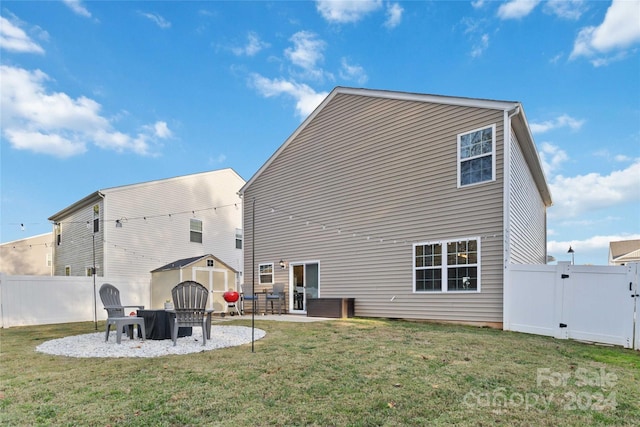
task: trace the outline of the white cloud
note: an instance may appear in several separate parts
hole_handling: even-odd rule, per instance
[[[292,48],[287,48],[284,53],[287,58],[295,65],[302,68],[306,72],[308,77],[317,78],[321,78],[323,74],[322,70],[318,68],[318,64],[324,60],[323,52],[326,46],[325,42],[317,37],[315,33],[305,31],[301,31],[294,34],[290,39],[294,45]]]
[[[168,127],[167,123],[163,121],[158,121],[152,125],[148,125],[143,127],[144,129],[149,131],[147,133],[155,136],[162,139],[167,139],[172,137],[172,131]]]
[[[485,0],[475,0],[471,2],[472,7],[475,9],[479,9],[483,7],[486,3]]]
[[[238,56],[244,55],[249,56],[254,56],[262,50],[269,47],[270,44],[261,40],[257,34],[253,32],[249,32],[247,36],[247,44],[241,47],[232,48],[233,53]]]
[[[36,43],[27,35],[25,31],[18,26],[14,24],[4,17],[0,17],[0,48],[15,52],[44,54],[44,49]]]
[[[91,14],[82,3],[82,1],[80,0],[63,0],[64,3],[75,13],[81,16],[87,17],[91,17],[92,15]]]
[[[260,94],[267,98],[284,94],[288,95],[294,98],[296,102],[296,111],[297,115],[304,118],[313,112],[313,111],[326,97],[329,94],[325,92],[317,92],[307,85],[283,79],[270,79],[254,73],[251,76],[250,84],[258,90]]]
[[[620,162],[627,162],[632,160],[632,158],[626,155],[615,155],[614,158],[615,161]]]
[[[475,58],[481,56],[488,47],[489,45],[489,35],[485,33],[481,35],[479,39],[475,42],[471,52],[471,56]]]
[[[552,14],[564,19],[574,20],[578,20],[586,10],[586,2],[583,0],[549,0],[544,5],[543,11]]]
[[[349,0],[318,0],[315,7],[325,20],[332,23],[350,23],[358,21],[368,14],[382,7],[382,0],[363,0],[359,1]]]
[[[575,251],[574,255],[576,264],[581,264],[580,259],[589,258],[598,259],[597,265],[606,265],[608,262],[609,246],[610,242],[625,240],[633,240],[640,239],[640,234],[616,234],[614,235],[596,235],[585,239],[577,240],[553,241],[548,241],[547,246],[547,250],[549,254],[555,253],[558,261],[569,261],[571,258],[567,252],[570,246]]]
[[[19,150],[26,150],[42,154],[50,154],[62,158],[70,157],[76,155],[86,152],[86,146],[84,142],[75,138],[68,138],[60,134],[47,134],[36,131],[31,131],[15,128],[5,128],[3,131],[4,136],[8,139],[13,147]]]
[[[346,58],[342,58],[341,61],[340,77],[345,80],[354,81],[361,85],[367,83],[368,77],[362,66],[349,64]]]
[[[148,19],[155,23],[159,27],[162,29],[167,29],[171,27],[171,22],[167,21],[165,18],[158,14],[142,12],[139,12],[141,16],[143,16]]]
[[[544,133],[558,128],[569,127],[571,130],[576,131],[580,129],[585,122],[584,120],[579,120],[572,117],[566,114],[564,114],[554,119],[539,123],[531,123],[530,128],[533,133]]]
[[[539,153],[545,175],[549,177],[551,173],[558,169],[561,164],[568,160],[568,156],[566,152],[558,147],[554,145],[547,142],[543,142]]]
[[[590,211],[622,204],[640,202],[639,180],[640,174],[640,161],[636,161],[625,169],[615,171],[605,176],[595,173],[570,177],[559,175],[553,178],[549,185],[554,201],[554,206],[548,210],[550,217],[561,218],[570,218]]]
[[[524,17],[530,14],[535,7],[540,3],[540,0],[511,0],[511,1],[501,4],[498,10],[497,14],[500,19],[519,19]]]
[[[523,18],[532,12],[541,0],[512,0],[505,3],[501,4],[498,10],[498,18],[503,19],[518,19]]]
[[[0,104],[2,109],[1,122],[2,134],[14,148],[31,151],[63,158],[83,153],[87,150],[87,143],[92,142],[101,148],[118,151],[130,151],[144,155],[152,155],[152,144],[171,136],[171,132],[165,122],[158,122],[152,125],[144,126],[138,134],[133,136],[114,130],[110,121],[101,115],[101,105],[93,100],[83,96],[73,99],[63,92],[48,93],[44,84],[51,79],[40,70],[31,71],[20,68],[3,65],[0,67],[1,97]]]
[[[224,163],[225,162],[227,158],[225,154],[220,154],[216,157],[210,157],[209,159],[209,163],[211,164],[215,164],[215,165]]]
[[[581,56],[593,58],[591,62],[595,66],[605,65],[614,60],[619,60],[627,56],[625,50],[640,41],[640,26],[639,22],[640,12],[640,0],[614,0],[607,11],[603,22],[598,26],[590,26],[581,29],[574,43],[574,47],[569,59],[574,59]],[[609,53],[613,55],[609,57],[602,56]]]
[[[394,28],[401,24],[402,16],[404,9],[397,3],[392,3],[387,5],[387,9],[386,13],[387,15],[387,19],[384,24],[386,28]]]
[[[635,161],[633,157],[623,154],[612,154],[608,149],[602,149],[595,152],[594,155],[601,157],[609,161],[613,161],[623,163]]]

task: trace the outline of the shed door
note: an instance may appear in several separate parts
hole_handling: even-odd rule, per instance
[[[207,304],[208,308],[213,309],[215,313],[227,312],[227,305],[222,295],[228,290],[228,271],[224,269],[220,269],[207,267],[194,267],[192,273],[192,280],[196,281],[206,287],[209,291],[209,295]]]

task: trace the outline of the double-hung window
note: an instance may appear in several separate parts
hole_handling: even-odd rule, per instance
[[[479,238],[456,240],[441,242],[434,242],[418,243],[413,245],[414,292],[476,292],[480,290],[479,262],[480,256]]]
[[[461,187],[478,183],[495,180],[495,124],[487,127],[475,130],[458,135],[458,187]]]
[[[240,229],[236,228],[235,233],[235,248],[238,249],[242,249],[243,233],[242,229]]]
[[[202,243],[203,240],[202,235],[203,230],[202,221],[195,219],[191,218],[193,219],[190,219],[190,242],[201,243]]]
[[[274,280],[274,275],[273,277],[274,272],[273,268],[274,264],[272,263],[267,263],[263,264],[259,264],[259,284],[273,284]]]

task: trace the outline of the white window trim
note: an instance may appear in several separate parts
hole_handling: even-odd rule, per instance
[[[468,237],[452,239],[420,242],[414,243],[412,246],[412,274],[413,278],[412,285],[413,293],[422,295],[427,294],[475,294],[481,292],[481,240],[479,236],[477,237]],[[476,265],[477,271],[477,289],[464,291],[457,290],[448,291],[448,275],[447,244],[453,242],[469,241],[474,239],[477,243],[477,256],[478,261]],[[416,291],[416,271],[417,269],[415,259],[416,246],[427,245],[431,244],[441,244],[442,248],[442,264],[440,268],[442,272],[442,283],[441,290],[437,291]]]
[[[488,126],[484,126],[476,129],[461,133],[457,135],[457,188],[464,188],[496,181],[496,123]],[[465,135],[480,131],[487,128],[492,128],[492,149],[491,153],[492,163],[492,176],[491,180],[482,181],[463,185],[461,183],[461,163],[464,159],[461,159],[461,137]],[[487,153],[483,156],[489,155]]]
[[[235,248],[239,250],[242,250],[243,246],[243,230],[238,228],[236,228],[235,235]],[[240,246],[238,249],[238,242],[240,242]]]
[[[202,220],[195,218],[190,218],[189,221],[189,242],[192,243],[203,244],[204,242],[204,237],[203,233],[204,225]],[[191,233],[199,233],[201,238],[201,242],[197,242],[192,240],[191,235]],[[194,221],[198,221],[200,225],[200,230],[198,230],[194,229],[193,224],[194,226]]]
[[[258,275],[259,281],[257,282],[261,285],[265,284],[266,285],[273,285],[275,280],[274,275],[274,263],[259,263],[258,268]],[[262,277],[261,268],[263,266],[271,266],[271,282],[266,283],[262,281]]]

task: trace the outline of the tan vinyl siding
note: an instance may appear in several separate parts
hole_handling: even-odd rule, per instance
[[[510,257],[509,262],[516,264],[546,264],[546,210],[535,183],[526,163],[516,135],[511,133],[511,181],[509,187],[509,209]]]
[[[48,276],[52,275],[53,233],[47,233],[0,244],[0,272],[10,275],[44,275]]]
[[[281,270],[277,265],[281,258],[289,262],[320,260],[320,296],[325,297],[356,297],[356,315],[363,316],[490,322],[502,322],[503,220],[503,111],[457,106],[341,94],[337,94],[276,158],[245,191],[245,263],[251,267],[253,238],[252,233],[252,200],[256,200],[255,226],[256,230],[255,264],[270,262],[275,263],[275,282],[288,282],[288,270]],[[416,242],[481,237],[481,254],[482,292],[461,294],[413,293],[412,243]],[[496,181],[457,189],[457,134],[494,124],[496,129]],[[247,268],[244,281],[251,284],[252,268]]]

